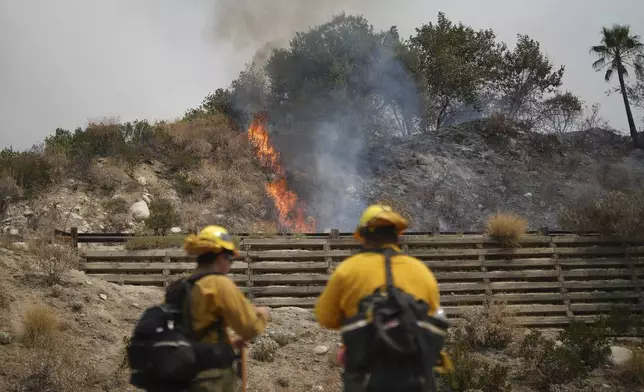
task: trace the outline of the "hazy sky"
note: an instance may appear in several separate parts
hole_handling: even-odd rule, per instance
[[[635,32],[644,36],[644,0],[616,0],[612,2],[593,0],[370,0],[331,0],[326,2],[306,0],[0,0],[0,147],[29,148],[59,127],[71,129],[84,125],[91,119],[116,116],[122,120],[147,119],[169,119],[180,116],[189,108],[197,106],[205,95],[217,88],[227,86],[257,50],[269,41],[285,42],[292,32],[327,20],[336,12],[361,13],[378,29],[396,25],[406,38],[422,23],[435,20],[438,11],[444,11],[451,20],[460,21],[478,28],[493,28],[501,39],[513,46],[517,33],[525,33],[538,40],[551,58],[558,64],[566,64],[564,87],[576,93],[589,103],[601,102],[603,115],[617,128],[625,129],[627,125],[621,100],[618,95],[606,96],[607,83],[589,67],[593,59],[588,52],[589,47],[599,42],[601,26],[615,23],[630,24]]]

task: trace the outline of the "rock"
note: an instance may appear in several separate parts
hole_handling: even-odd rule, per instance
[[[107,295],[102,293],[99,295],[99,298],[103,300],[107,300]]]
[[[51,288],[51,296],[54,297],[59,297],[61,296],[63,292],[63,288],[62,286],[58,284],[54,284]]]
[[[14,242],[11,244],[11,248],[15,250],[26,251],[28,251],[28,245],[24,242]]]
[[[170,232],[174,234],[178,234],[182,232],[182,229],[179,227],[172,227],[170,230]]]
[[[141,176],[137,178],[137,182],[142,186],[146,186],[147,184],[147,179],[145,177]]]
[[[539,207],[541,208],[545,208],[547,204],[546,203],[545,201],[540,201],[539,203]]]
[[[5,345],[11,344],[13,340],[13,336],[10,334],[6,332],[1,332],[0,330],[0,344]]]
[[[611,354],[610,361],[615,365],[622,365],[627,362],[632,358],[633,354],[632,350],[624,347],[616,346],[610,346]]]
[[[150,212],[147,204],[145,201],[141,200],[133,204],[130,208],[130,212],[133,218],[138,221],[141,221],[146,219],[149,218]]]
[[[132,303],[132,307],[137,308],[135,309],[140,309],[140,305],[137,303]]]
[[[76,213],[80,213],[81,209],[82,208],[78,205],[77,205],[73,207],[73,211]]]
[[[75,312],[80,312],[83,308],[83,303],[81,302],[75,302],[71,304],[71,309]]]
[[[10,228],[9,231],[9,235],[14,236],[18,236],[20,233],[18,229],[14,228]]]
[[[322,355],[327,353],[328,351],[329,350],[327,346],[326,346],[321,345],[314,348],[314,353],[318,355]]]
[[[349,194],[355,194],[357,192],[357,188],[356,190],[355,186],[352,185],[346,188],[346,192]]]
[[[529,198],[530,198],[534,195],[530,192],[528,192],[524,194],[524,197]]]
[[[30,208],[26,208],[23,214],[23,216],[28,217],[33,216],[34,214],[34,213]]]
[[[149,196],[145,194],[143,195],[142,196],[143,201],[144,201],[148,204],[152,203],[151,202],[151,200]]]

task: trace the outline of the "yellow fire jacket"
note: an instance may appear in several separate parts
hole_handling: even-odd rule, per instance
[[[375,253],[359,253],[348,258],[340,263],[329,279],[325,288],[318,300],[315,307],[315,316],[320,325],[329,329],[340,330],[342,320],[357,314],[359,301],[363,298],[373,293],[375,289],[386,284],[385,270],[382,255]],[[434,315],[440,305],[439,291],[436,279],[428,267],[416,258],[402,254],[392,256],[391,261],[392,273],[395,285],[409,294],[426,302],[430,307],[430,315]],[[394,249],[400,252],[400,248],[394,245],[388,245]]]
[[[210,325],[216,320],[223,317],[224,321],[224,327],[230,327],[242,340],[249,340],[262,333],[266,327],[268,321],[255,311],[254,307],[230,278],[222,275],[211,275],[198,280],[192,289],[192,306],[193,326],[196,330],[200,330]],[[203,342],[216,343],[218,338],[216,331],[211,331],[204,337]]]
[[[351,256],[340,263],[329,279],[323,292],[316,303],[315,310],[316,319],[321,326],[334,330],[339,330],[343,319],[357,315],[359,302],[365,297],[372,294],[378,287],[385,285],[386,281],[385,270],[382,255],[377,253],[368,253],[364,252]],[[392,274],[395,285],[404,291],[418,299],[424,300],[430,307],[429,314],[433,316],[440,307],[440,295],[437,280],[429,268],[418,259],[404,254],[399,254],[391,257]],[[434,370],[441,372],[450,372],[454,370],[452,362],[445,352],[441,352],[442,360]],[[394,245],[386,245],[400,253],[400,248]]]

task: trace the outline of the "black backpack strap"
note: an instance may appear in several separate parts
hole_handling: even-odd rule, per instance
[[[213,331],[218,331],[218,341],[222,342],[225,341],[225,332],[222,326],[223,319],[219,318],[205,328],[197,332],[194,329],[192,321],[191,292],[197,281],[207,276],[214,275],[223,275],[222,273],[216,272],[204,272],[196,274],[190,276],[184,280],[184,302],[183,306],[184,318],[184,326],[194,339],[198,341],[204,338],[209,333]]]

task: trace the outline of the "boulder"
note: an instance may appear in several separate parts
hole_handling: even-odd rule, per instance
[[[142,221],[150,217],[150,212],[147,203],[142,200],[133,204],[130,208],[130,212],[133,218],[138,221]]]
[[[181,228],[179,227],[172,227],[170,230],[170,232],[174,234],[178,234],[182,232]]]
[[[314,353],[318,355],[322,355],[327,353],[329,350],[327,346],[321,345],[314,348]]]
[[[632,350],[624,347],[616,346],[610,346],[611,354],[610,361],[615,365],[622,365],[629,361],[632,358],[633,354]]]
[[[152,203],[151,202],[151,200],[149,196],[145,194],[143,195],[142,196],[143,201],[144,201],[148,204]]]

